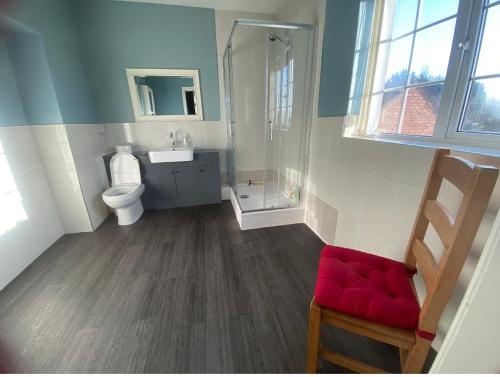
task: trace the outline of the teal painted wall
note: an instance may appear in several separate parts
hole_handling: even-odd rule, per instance
[[[74,17],[74,0],[17,0],[10,5],[9,16],[40,36],[50,73],[52,84],[56,94],[58,103],[58,110],[51,114],[47,112],[39,119],[35,113],[34,124],[44,124],[61,123],[61,117],[64,123],[94,123],[98,120],[85,73],[83,62],[83,56],[80,39]],[[40,102],[39,107],[43,108],[44,104]],[[50,108],[54,109],[51,103]],[[48,90],[52,90],[49,85]]]
[[[147,77],[145,81],[148,86],[152,88],[154,95],[155,107],[157,115],[183,115],[184,111],[182,97],[182,87],[188,87],[193,86],[193,78],[171,77],[167,79],[160,77]]]
[[[58,98],[53,83],[53,79],[49,67],[42,40],[39,35],[27,32],[16,32],[7,39],[8,52],[13,68],[23,106],[27,124],[44,124],[63,123],[63,118],[59,106]]]
[[[26,124],[26,120],[23,107],[14,73],[7,49],[7,44],[5,38],[0,38],[0,125],[22,125]]]
[[[321,72],[318,113],[320,117],[344,116],[347,111],[353,63],[357,28],[357,23],[359,4],[359,0],[327,0],[326,9]]]
[[[209,9],[105,0],[16,0],[9,9],[8,16],[19,22],[40,37],[36,50],[32,55],[32,59],[39,59],[35,55],[46,55],[45,77],[31,84],[21,72],[30,67],[27,60],[22,63],[23,67],[16,72],[20,78],[17,83],[30,103],[26,106],[31,109],[28,122],[33,124],[74,123],[109,123],[134,121],[125,72],[125,68],[174,68],[199,69],[205,120],[219,120],[219,98],[214,11]],[[21,46],[9,45],[10,54],[23,59],[28,57],[26,46],[35,40],[25,40]],[[11,114],[3,115],[0,119],[0,126],[19,122],[19,117],[14,109]],[[54,107],[53,97],[40,98],[34,95],[44,90],[44,84],[48,92],[54,93],[57,103]]]
[[[75,9],[83,44],[87,70],[92,92],[96,99],[96,103],[101,122],[134,122],[125,70],[127,68],[168,68],[199,69],[205,120],[219,120],[219,95],[214,11],[209,9],[103,0],[75,0],[77,5]]]

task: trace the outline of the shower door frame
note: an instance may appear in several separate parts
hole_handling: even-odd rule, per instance
[[[230,42],[234,31],[235,26],[233,25],[224,53],[222,61],[223,65],[224,93],[224,97],[226,120],[226,136],[228,144],[228,148],[230,148],[232,152],[231,157],[229,157],[229,151],[226,153],[226,157],[228,173],[228,182],[232,190],[236,182],[236,163],[234,139],[234,134],[233,130],[234,120],[233,95],[233,89],[232,85],[233,81],[232,72],[232,65],[231,46]],[[228,63],[226,68],[226,58]]]
[[[226,108],[226,127],[228,146],[232,152],[231,160],[228,157],[228,181],[241,209],[237,192],[237,157],[234,139],[235,133],[233,128],[235,123],[234,114],[233,79],[232,54],[231,55],[232,39],[235,31],[238,26],[247,26],[254,27],[273,28],[281,30],[305,30],[310,32],[307,48],[307,52],[305,72],[304,101],[302,102],[303,110],[304,127],[303,136],[303,150],[298,152],[302,154],[299,158],[300,172],[301,176],[298,186],[303,189],[303,185],[307,171],[308,144],[310,137],[310,133],[312,110],[311,91],[313,55],[312,55],[315,29],[314,25],[298,23],[285,23],[273,21],[269,21],[246,19],[236,19],[233,24],[224,50],[223,59],[224,96]],[[265,101],[265,134],[269,135],[269,67],[267,66],[269,62],[269,56],[266,56]],[[300,199],[293,206],[283,207],[264,207],[257,209],[245,210],[241,213],[246,213],[288,209],[300,207]],[[269,142],[266,136],[265,143]],[[226,68],[226,58],[228,63]],[[229,83],[224,82],[228,79]]]

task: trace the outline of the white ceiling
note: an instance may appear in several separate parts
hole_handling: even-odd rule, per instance
[[[221,10],[246,11],[249,12],[275,14],[288,0],[119,0],[121,1],[144,2],[148,3],[165,4],[177,5],[195,7],[209,8]]]

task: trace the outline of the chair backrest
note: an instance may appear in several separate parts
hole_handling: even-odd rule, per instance
[[[447,149],[437,149],[434,158],[410,240],[405,254],[405,264],[409,270],[413,270],[417,267],[423,278],[427,291],[427,295],[422,305],[419,320],[419,329],[431,334],[435,334],[439,321],[458,279],[487,206],[497,179],[498,171],[495,167],[477,165],[467,160],[457,157],[451,156],[451,151]],[[444,178],[462,191],[463,195],[457,214],[453,216],[437,199]],[[443,252],[441,258],[437,262],[424,240],[430,222],[443,243]]]

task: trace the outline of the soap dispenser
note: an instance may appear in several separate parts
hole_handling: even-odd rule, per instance
[[[185,147],[189,147],[189,145],[188,134],[186,133],[183,139],[183,143],[182,146]]]

